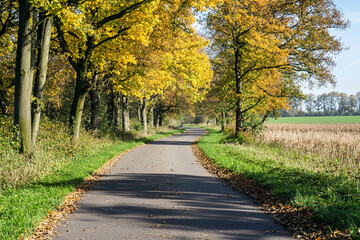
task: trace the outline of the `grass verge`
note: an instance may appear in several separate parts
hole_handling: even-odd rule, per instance
[[[289,155],[283,154],[276,148],[264,145],[250,145],[224,144],[224,134],[215,130],[209,129],[209,134],[205,136],[198,141],[198,145],[203,152],[219,167],[225,168],[232,172],[238,173],[255,182],[274,195],[285,200],[285,202],[297,207],[305,207],[311,209],[314,221],[321,225],[327,226],[330,231],[335,232],[338,230],[351,233],[354,239],[359,239],[360,215],[360,179],[352,180],[344,176],[335,176],[330,173],[312,171],[303,167],[292,167],[294,162],[302,161],[302,156]],[[306,230],[297,228],[296,230],[300,233]]]
[[[55,209],[64,201],[64,197],[71,192],[89,176],[112,158],[120,153],[139,145],[173,134],[181,132],[181,129],[168,132],[160,133],[144,138],[133,141],[123,142],[114,142],[110,145],[94,151],[89,150],[88,154],[71,160],[68,164],[64,165],[51,173],[33,182],[14,188],[10,188],[0,191],[0,239],[14,239],[23,238],[30,235],[33,230],[46,215]]]

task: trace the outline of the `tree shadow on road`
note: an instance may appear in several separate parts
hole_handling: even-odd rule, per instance
[[[192,232],[204,232],[210,234],[222,235],[221,239],[269,239],[276,239],[286,236],[290,236],[283,228],[277,225],[264,214],[255,207],[250,199],[230,190],[230,188],[226,188],[211,176],[198,176],[178,174],[136,174],[124,173],[115,175],[106,176],[100,180],[94,190],[98,195],[103,195],[97,203],[84,202],[80,204],[79,213],[84,214],[84,221],[90,221],[90,214],[100,215],[104,218],[111,220],[122,219],[130,219],[150,228],[159,228],[169,230]]]
[[[192,142],[190,141],[164,141],[160,140],[158,141],[154,141],[146,144],[153,145],[167,145],[184,146],[188,146],[192,144]]]

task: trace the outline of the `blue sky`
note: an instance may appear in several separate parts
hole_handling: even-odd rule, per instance
[[[345,46],[349,48],[338,55],[335,59],[337,66],[333,69],[333,73],[336,75],[337,83],[336,88],[328,87],[330,88],[314,89],[312,90],[304,89],[305,93],[311,92],[317,94],[333,91],[344,92],[348,94],[354,94],[360,90],[360,0],[334,0],[334,2],[337,6],[344,14],[345,19],[348,19],[351,23],[350,27],[344,31],[338,31],[334,32],[336,36],[340,37]]]

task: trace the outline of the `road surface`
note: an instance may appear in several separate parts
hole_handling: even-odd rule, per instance
[[[118,162],[109,175],[104,176],[94,188],[85,195],[77,210],[61,223],[54,238],[59,239],[97,239],[221,239],[293,239],[290,234],[286,232],[282,226],[275,224],[273,220],[259,209],[250,199],[234,191],[211,175],[198,163],[192,153],[191,144],[195,139],[204,134],[206,130],[195,128],[188,128],[186,132],[159,140],[142,146],[124,155]]]

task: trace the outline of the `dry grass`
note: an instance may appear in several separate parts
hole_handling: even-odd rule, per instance
[[[52,121],[43,117],[39,133],[37,145],[34,151],[32,158],[30,159],[18,153],[19,145],[19,141],[14,138],[15,134],[11,131],[12,123],[11,119],[1,119],[0,126],[0,191],[12,187],[17,187],[43,177],[68,164],[72,161],[75,161],[79,158],[92,152],[111,146],[114,142],[108,138],[97,138],[85,131],[81,131],[79,144],[76,146],[71,145],[71,137],[68,133],[67,127],[63,123]]]
[[[269,144],[274,144],[286,149],[308,154],[310,157],[306,163],[306,167],[318,171],[330,172],[337,175],[344,174],[352,177],[359,178],[360,169],[360,124],[268,124],[264,132],[257,140],[262,143]]]

